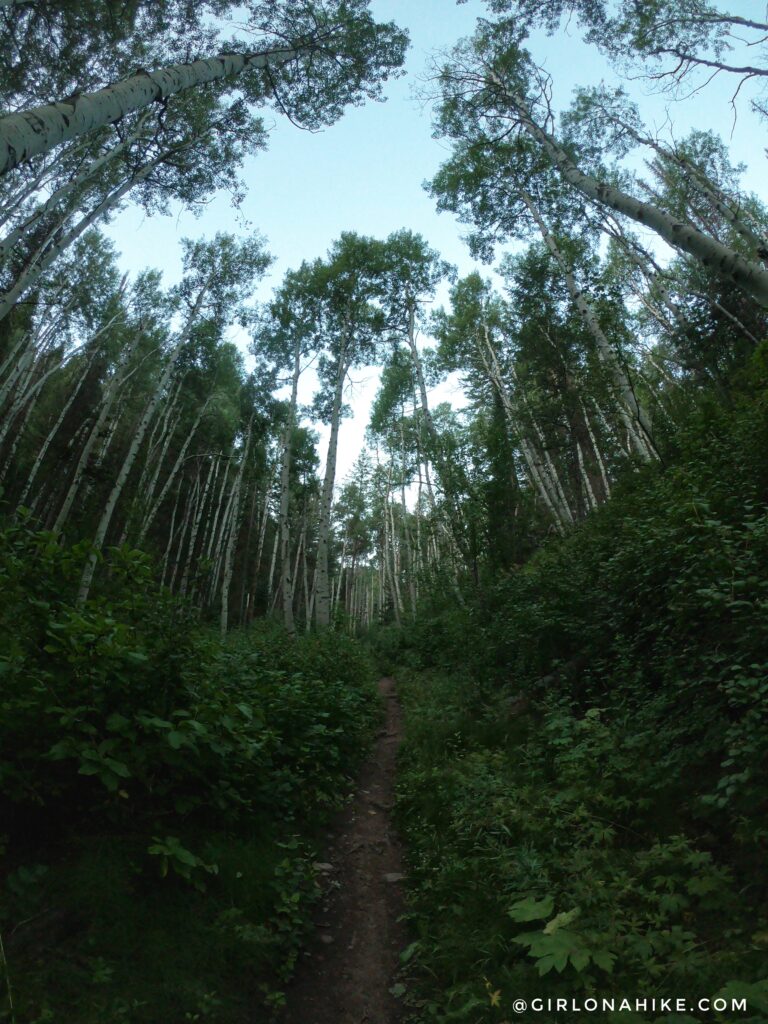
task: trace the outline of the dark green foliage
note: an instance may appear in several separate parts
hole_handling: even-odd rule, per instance
[[[758,353],[731,410],[705,402],[680,435],[667,467],[646,468],[625,478],[609,503],[563,540],[552,541],[466,611],[439,612],[390,644],[385,656],[422,669],[404,686],[410,720],[401,787],[400,814],[411,857],[411,907],[417,942],[409,953],[419,1020],[488,1022],[508,1019],[513,998],[603,995],[744,995],[750,1000],[747,1013],[679,1016],[648,1012],[633,1020],[768,1020],[766,880],[765,875],[768,738],[768,409],[763,356]],[[565,1012],[557,1020],[579,1020],[584,1013]]]
[[[0,918],[15,996],[17,1023],[196,1020],[234,1021],[263,1002],[278,1005],[317,891],[312,864],[316,831],[343,797],[366,745],[376,708],[368,663],[352,639],[330,634],[287,641],[282,631],[266,623],[223,643],[199,627],[188,609],[158,591],[147,558],[126,548],[114,553],[110,579],[97,599],[77,610],[71,601],[86,551],[62,546],[23,525],[6,526],[0,534],[0,674],[0,811],[4,888]]]

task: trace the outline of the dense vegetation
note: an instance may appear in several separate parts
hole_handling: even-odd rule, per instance
[[[332,124],[403,72],[408,33],[375,17],[368,0],[0,1],[0,319],[0,1021],[18,1024],[277,1019],[318,892],[315,867],[327,821],[349,790],[378,714],[367,643],[384,671],[397,674],[408,719],[397,814],[408,847],[411,942],[397,987],[417,1022],[507,1023],[518,999],[604,996],[748,999],[738,1020],[768,1021],[766,845],[768,680],[768,210],[714,128],[686,122],[687,95],[732,80],[731,108],[764,126],[767,23],[706,0],[483,0],[474,33],[435,60],[425,93],[444,160],[426,185],[438,208],[465,224],[473,267],[461,274],[410,225],[377,239],[349,229],[285,274],[267,299],[255,297],[274,256],[257,230],[182,240],[177,281],[150,267],[129,275],[102,227],[130,203],[151,216],[203,208],[224,191],[239,210],[272,113],[312,131]],[[612,80],[562,99],[547,69],[546,38],[577,32]],[[337,466],[355,375],[375,369],[379,380],[362,453],[342,484]],[[668,1024],[732,1018],[691,1005],[684,1013],[649,1007],[618,1018]],[[676,105],[676,130],[651,128],[638,78]],[[459,380],[465,405],[436,401],[435,388]],[[565,1008],[540,1019],[583,1020],[583,1011]]]
[[[286,648],[282,630],[266,626],[225,643],[199,626],[189,607],[157,593],[149,563],[137,552],[123,552],[100,602],[78,607],[75,602],[82,552],[60,545],[53,536],[18,525],[0,535],[0,578],[3,586],[0,723],[0,804],[6,872],[1,918],[18,1020],[89,1022],[128,1020],[240,1020],[245,1007],[279,1006],[317,890],[314,869],[320,828],[347,791],[376,717],[370,667],[355,641],[328,634],[302,638]]]
[[[497,581],[480,602],[463,610],[435,607],[406,632],[378,634],[383,658],[402,667],[410,725],[401,781],[401,822],[411,855],[414,944],[409,951],[420,1020],[506,1020],[513,998],[542,996],[749,996],[747,1020],[763,1021],[768,1010],[764,857],[766,736],[768,479],[764,455],[768,438],[768,382],[763,358],[736,409],[709,407],[686,424],[673,465],[627,477],[608,505],[564,540],[551,542],[519,571]],[[659,1013],[647,1019],[701,1019]]]

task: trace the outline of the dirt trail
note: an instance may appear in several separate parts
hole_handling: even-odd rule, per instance
[[[286,1024],[397,1024],[401,1017],[398,1001],[389,993],[406,939],[404,925],[397,921],[404,907],[399,882],[403,876],[401,848],[391,823],[396,755],[401,738],[402,721],[393,679],[383,678],[378,685],[386,705],[386,727],[379,733],[373,756],[361,773],[358,794],[338,819],[327,855],[326,877],[335,884],[328,884],[321,912],[316,917],[317,931],[289,990]]]

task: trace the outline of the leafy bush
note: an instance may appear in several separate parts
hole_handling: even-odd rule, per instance
[[[367,746],[377,707],[370,666],[359,645],[339,634],[288,639],[280,629],[268,623],[223,642],[198,624],[189,609],[158,592],[145,555],[116,551],[107,592],[79,609],[72,601],[84,551],[65,547],[21,523],[0,530],[0,677],[0,810],[7,871],[0,923],[7,936],[9,969],[16,992],[16,1021],[100,1021],[232,1020],[255,999],[278,1005],[315,897],[313,836],[343,797]]]
[[[762,393],[731,410],[705,406],[686,429],[668,466],[641,470],[621,484],[610,503],[567,537],[547,544],[528,564],[504,578],[463,612],[438,617],[439,646],[422,642],[430,623],[401,638],[407,662],[421,673],[406,672],[407,732],[399,807],[411,861],[411,910],[417,941],[408,952],[418,1021],[498,1022],[510,1018],[513,998],[601,995],[749,995],[748,1021],[768,1021],[766,851],[768,791],[768,412]],[[673,1016],[649,1012],[636,1020],[733,1019],[727,1014]],[[563,1012],[556,1019],[577,1021],[584,1014]]]

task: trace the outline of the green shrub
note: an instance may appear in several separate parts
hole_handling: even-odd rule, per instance
[[[609,504],[562,540],[554,540],[462,611],[442,612],[401,638],[406,670],[407,740],[402,759],[399,811],[411,862],[410,910],[417,941],[408,953],[414,1010],[419,1021],[498,1022],[512,1018],[512,999],[600,994],[713,996],[720,991],[749,994],[748,1021],[767,1021],[768,884],[764,870],[768,787],[768,416],[762,394],[730,410],[705,407],[687,427],[668,466],[642,469],[621,482]],[[680,1017],[647,1012],[635,1020],[734,1019],[728,1014]],[[557,1020],[581,1020],[579,1012],[563,1012]]]
[[[0,818],[5,859],[5,897],[0,903],[0,927],[7,935],[9,970],[16,993],[16,1023],[50,1020],[61,1024],[111,1021],[238,1020],[256,1002],[278,1007],[317,893],[312,866],[318,829],[339,804],[366,749],[378,709],[370,665],[359,644],[339,634],[288,638],[280,628],[267,623],[222,642],[198,623],[188,608],[157,591],[147,558],[138,552],[115,551],[107,588],[81,609],[72,602],[85,551],[66,547],[21,523],[0,529]]]

